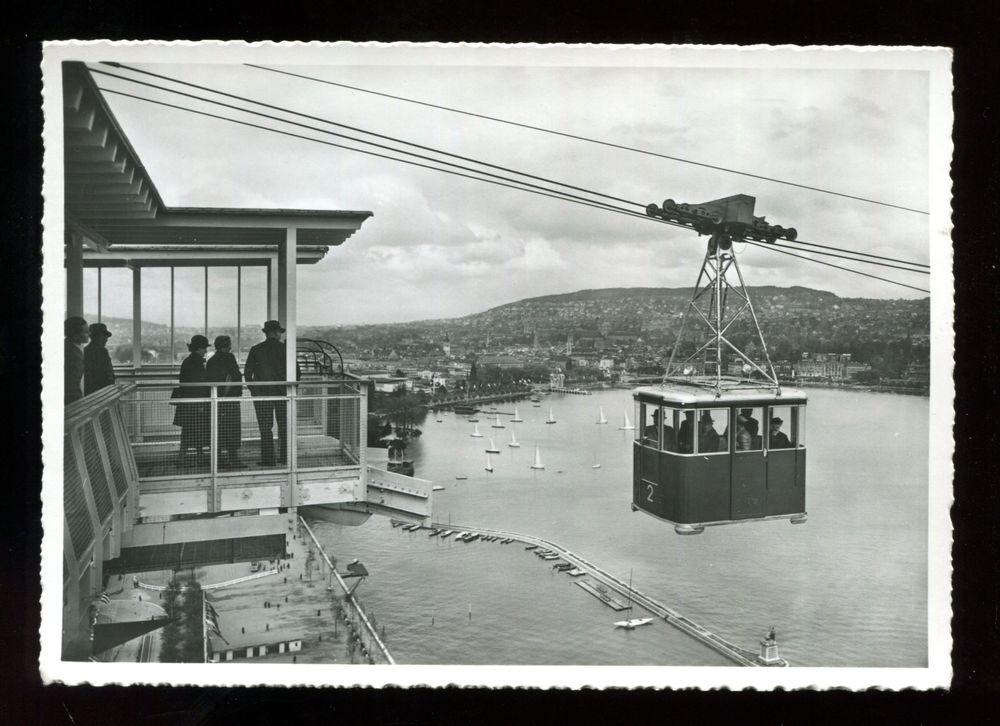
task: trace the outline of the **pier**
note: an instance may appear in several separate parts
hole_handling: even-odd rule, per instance
[[[507,401],[514,401],[528,398],[532,393],[531,389],[526,391],[500,393],[492,395],[480,396],[469,398],[428,403],[428,409],[433,411],[453,408],[457,407],[476,406],[480,404]]]
[[[788,666],[788,662],[780,658],[766,663],[754,651],[738,646],[719,636],[673,609],[645,595],[618,578],[571,551],[555,543],[540,537],[507,531],[466,525],[452,524],[448,527],[468,532],[504,537],[537,548],[543,548],[559,556],[593,578],[594,582],[580,580],[575,583],[593,595],[608,603],[601,595],[600,585],[622,597],[629,599],[633,605],[642,608],[737,664],[746,667]],[[431,523],[431,527],[442,528],[442,524]],[[608,592],[609,599],[617,600]]]

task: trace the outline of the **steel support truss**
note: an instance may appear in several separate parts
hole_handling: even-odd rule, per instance
[[[724,232],[716,232],[710,237],[705,257],[696,282],[691,300],[685,311],[663,380],[682,378],[689,379],[696,374],[700,376],[700,383],[714,384],[717,395],[721,392],[724,383],[723,368],[723,349],[730,351],[744,362],[743,370],[746,376],[755,371],[764,379],[757,384],[780,390],[780,385],[770,359],[760,326],[742,276],[732,244],[732,237]],[[764,366],[758,364],[728,338],[727,334],[737,321],[748,316],[752,320],[753,328],[763,354]],[[692,322],[692,333],[698,346],[694,352],[679,361],[678,355],[690,318]],[[734,271],[739,285],[731,284],[728,275]],[[701,331],[700,337],[694,330]]]

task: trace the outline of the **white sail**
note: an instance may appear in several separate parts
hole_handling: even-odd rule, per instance
[[[501,422],[499,413],[496,413],[494,422],[492,425],[493,428],[504,428],[505,426]]]
[[[635,427],[630,423],[627,413],[625,410],[624,415],[624,422],[622,427],[619,427],[619,430],[634,430]]]
[[[551,407],[550,407],[548,420],[547,418],[546,423],[547,424],[554,424],[557,422],[554,418],[553,411]]]
[[[534,462],[530,468],[535,469],[545,469],[544,465],[542,464],[539,447],[536,442],[535,451]]]
[[[512,422],[521,422],[524,420],[520,418],[517,406],[515,406],[514,409],[514,413],[512,418],[511,419]]]
[[[474,432],[470,434],[470,436],[475,437],[482,437],[482,434],[479,432],[478,427],[478,422],[474,427]]]
[[[608,419],[607,419],[603,410],[603,406],[599,406],[599,420],[595,423],[600,424],[608,424]]]
[[[493,438],[489,438],[489,448],[485,450],[488,453],[500,453],[499,449],[495,445]]]
[[[487,453],[487,459],[486,463],[485,470],[491,473],[493,472],[493,468],[491,460],[491,457],[489,453]]]
[[[520,443],[517,442],[516,438],[516,434],[513,426],[512,425],[511,434],[511,440],[508,444],[509,447],[520,447]]]

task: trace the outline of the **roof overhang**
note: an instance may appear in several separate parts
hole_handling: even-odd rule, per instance
[[[302,258],[315,255],[315,249],[303,255],[302,247],[315,248],[341,245],[372,215],[370,211],[169,207],[164,203],[151,178],[84,64],[67,62],[63,64],[66,233],[80,236],[89,250],[114,251],[121,246],[148,246],[175,250],[175,264],[186,264],[180,259],[183,248],[216,248],[223,245],[275,248],[285,241],[287,229],[297,229],[296,242]]]
[[[83,253],[83,268],[152,267],[201,267],[266,266],[276,259],[279,251],[277,246],[229,245],[156,246],[152,245],[117,245],[105,252],[87,249]],[[300,244],[296,246],[298,264],[314,264],[320,261],[329,249],[325,246]]]

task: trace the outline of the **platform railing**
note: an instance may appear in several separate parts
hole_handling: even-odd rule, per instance
[[[137,477],[120,413],[120,400],[132,391],[134,384],[118,384],[103,388],[64,407],[62,507],[64,540],[63,547],[63,654],[72,659],[88,656],[88,638],[91,601],[99,594],[104,577],[102,564],[120,553],[123,535],[131,528],[137,505]]]
[[[248,482],[271,483],[281,479],[283,494],[273,506],[296,506],[292,485],[298,475],[307,476],[330,471],[360,472],[363,464],[366,421],[364,383],[352,376],[342,378],[304,381],[187,383],[142,381],[134,385],[122,399],[121,408],[139,479],[146,488],[174,488],[188,480],[191,486],[209,483],[213,490],[208,511],[230,509],[219,504],[219,488]]]

